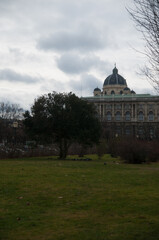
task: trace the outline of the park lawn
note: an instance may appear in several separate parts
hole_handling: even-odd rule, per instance
[[[94,161],[87,161],[57,160],[56,157],[51,158],[40,158],[5,160],[0,160],[0,240],[155,240],[159,239],[159,194],[158,190],[159,176],[159,163],[135,165],[119,163],[121,161],[112,159],[107,154],[100,160],[96,156],[92,156]]]

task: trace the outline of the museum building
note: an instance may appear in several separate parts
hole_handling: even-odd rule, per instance
[[[85,97],[88,101],[94,103],[96,107],[97,111],[97,115],[102,123],[103,127],[104,134],[108,137],[110,136],[129,135],[137,137],[137,138],[150,139],[158,138],[159,134],[159,96],[156,96],[148,94],[137,94],[127,86],[127,82],[122,76],[118,74],[118,70],[115,66],[111,75],[110,75],[104,80],[103,89],[96,87],[94,90],[94,96],[89,97]]]

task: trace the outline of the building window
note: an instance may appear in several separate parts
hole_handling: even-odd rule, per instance
[[[151,140],[153,137],[154,139],[154,129],[152,128],[150,128],[149,132]]]
[[[154,104],[153,106],[153,104],[149,104],[149,109],[153,109]]]
[[[144,119],[144,115],[142,111],[140,111],[138,115],[138,119],[139,121],[143,121]]]
[[[106,90],[104,94],[107,95],[107,94]]]
[[[123,91],[120,91],[120,94],[123,94]]]
[[[112,107],[112,105],[108,104],[107,106],[106,104],[106,109],[111,109]]]
[[[110,112],[107,112],[106,117],[107,121],[111,121],[112,117]]]
[[[131,105],[129,104],[125,104],[125,109],[131,109]]]
[[[125,133],[126,135],[130,135],[131,134],[131,130],[130,127],[126,127],[125,129]]]
[[[139,104],[138,107],[139,109],[143,109],[144,105],[143,104]]]
[[[130,121],[131,117],[131,116],[130,112],[126,112],[125,117],[125,118],[126,121]]]
[[[143,137],[144,134],[144,130],[142,126],[138,128],[138,135],[137,135],[138,137]],[[138,135],[139,135],[139,136]]]
[[[121,104],[116,104],[115,107],[115,109],[121,109],[122,108]]]
[[[103,116],[103,105],[101,105],[101,116]]]
[[[112,90],[111,93],[112,95],[115,94],[114,90]]]
[[[118,135],[121,135],[121,127],[119,126],[116,127],[116,132],[115,136],[118,137]]]
[[[149,121],[153,121],[154,119],[154,115],[152,111],[150,111],[148,115],[148,119]]]
[[[117,112],[115,116],[116,120],[116,121],[120,121],[121,119],[121,113],[119,112]]]

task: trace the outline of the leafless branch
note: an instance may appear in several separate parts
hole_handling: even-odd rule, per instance
[[[136,23],[137,30],[141,32],[146,43],[145,49],[145,53],[144,53],[148,59],[149,65],[143,71],[154,88],[159,92],[159,0],[133,0],[134,2],[134,8],[128,9],[127,9],[135,23]]]

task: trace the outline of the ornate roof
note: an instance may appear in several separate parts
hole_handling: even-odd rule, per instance
[[[127,85],[126,81],[122,76],[118,74],[118,68],[117,70],[116,65],[114,69],[113,68],[113,73],[106,78],[104,82],[104,85]]]
[[[130,90],[130,88],[126,87],[125,86],[124,90]]]
[[[97,86],[94,90],[95,91],[101,91],[101,88],[100,90]]]

